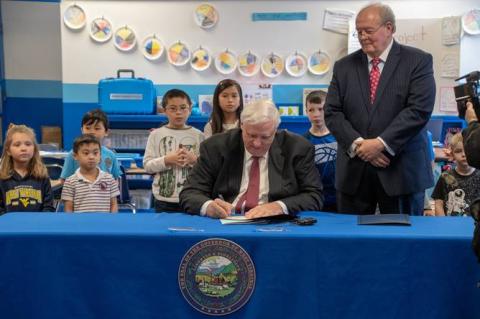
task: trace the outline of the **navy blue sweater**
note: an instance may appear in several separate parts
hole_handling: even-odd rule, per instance
[[[8,212],[32,212],[55,211],[53,204],[53,196],[49,178],[45,178],[37,179],[27,175],[28,176],[22,177],[15,171],[11,177],[4,180],[0,180],[0,214]]]

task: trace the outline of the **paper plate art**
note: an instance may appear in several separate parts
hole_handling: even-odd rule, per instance
[[[178,41],[170,46],[168,50],[168,54],[167,56],[170,63],[175,66],[182,66],[188,63],[189,59],[190,61],[191,54],[190,50],[186,44],[180,41]]]
[[[81,7],[76,4],[73,4],[66,9],[64,13],[64,22],[67,27],[73,30],[78,30],[82,28],[86,25],[86,16],[84,11]]]
[[[294,77],[300,77],[304,75],[306,73],[307,69],[307,59],[305,55],[301,53],[297,52],[296,52],[286,57],[285,63],[285,67],[288,74]]]
[[[331,64],[331,58],[326,52],[318,51],[309,56],[308,61],[308,69],[312,74],[317,75],[322,75],[328,72],[330,68]]]
[[[107,19],[103,17],[100,17],[93,20],[90,25],[90,36],[94,41],[102,43],[107,41],[111,39],[113,33],[112,30],[112,26],[111,22]]]
[[[250,77],[255,75],[259,72],[260,68],[260,58],[255,54],[249,51],[248,53],[242,54],[238,57],[238,69],[239,73],[243,76]]]
[[[145,58],[149,60],[157,60],[162,56],[164,51],[164,47],[161,41],[157,38],[155,34],[146,37],[143,42],[142,47],[142,52]]]
[[[219,72],[225,75],[234,72],[237,66],[237,56],[232,52],[227,49],[227,50],[224,51],[218,54],[215,59],[215,66],[218,72]]]
[[[126,26],[119,28],[115,33],[115,38],[114,36],[115,41],[114,43],[117,49],[121,50],[122,51],[129,51],[133,49],[135,47],[136,43],[136,36],[134,32],[130,27]]]
[[[267,56],[263,58],[261,65],[261,70],[264,75],[270,78],[273,78],[278,76],[283,72],[284,68],[284,62],[282,57],[276,54],[272,53]]]
[[[195,9],[194,14],[194,19],[198,26],[205,29],[211,28],[215,26],[218,20],[218,13],[214,6],[213,6],[209,4],[205,3],[200,5]]]
[[[465,32],[472,35],[476,35],[480,34],[480,9],[473,9],[465,13],[462,17],[462,25]]]
[[[191,67],[195,70],[198,71],[203,71],[209,68],[212,58],[208,50],[200,46],[200,47],[192,52],[192,56],[190,62]]]

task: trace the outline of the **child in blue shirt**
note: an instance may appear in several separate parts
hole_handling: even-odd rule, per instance
[[[315,146],[315,164],[321,177],[325,199],[324,204],[323,211],[336,212],[335,165],[337,153],[337,142],[334,137],[329,131],[325,124],[324,117],[324,108],[326,93],[320,90],[316,90],[309,93],[306,98],[306,110],[308,118],[311,123],[311,128],[303,135]]]
[[[83,134],[93,134],[100,142],[108,135],[109,126],[108,119],[105,113],[99,109],[95,109],[88,112],[83,116],[81,130]],[[122,174],[116,157],[115,153],[103,145],[101,148],[101,159],[99,167],[102,171],[109,173],[116,179]],[[71,150],[65,159],[63,169],[61,174],[61,178],[63,181],[75,173],[79,166],[78,162],[74,159],[73,152]]]

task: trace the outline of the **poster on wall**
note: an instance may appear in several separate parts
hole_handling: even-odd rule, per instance
[[[445,45],[454,45],[459,43],[460,42],[461,34],[461,21],[460,17],[446,17],[442,19],[442,44]]]
[[[347,34],[349,30],[349,21],[354,19],[355,13],[351,11],[334,9],[326,9],[324,12],[324,16],[323,29],[332,31],[343,34]]]
[[[211,113],[213,109],[213,95],[199,95],[198,98],[198,105],[201,112],[204,115],[210,116]]]
[[[248,84],[246,85],[242,85],[243,96],[244,104],[245,105],[256,100],[267,99],[269,100],[273,100],[272,88],[271,84]]]

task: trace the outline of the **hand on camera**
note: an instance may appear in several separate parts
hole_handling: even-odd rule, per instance
[[[467,101],[466,104],[466,109],[467,107],[465,114],[465,120],[469,123],[473,121],[478,121],[478,119],[476,115],[473,107],[473,103],[471,101]]]

